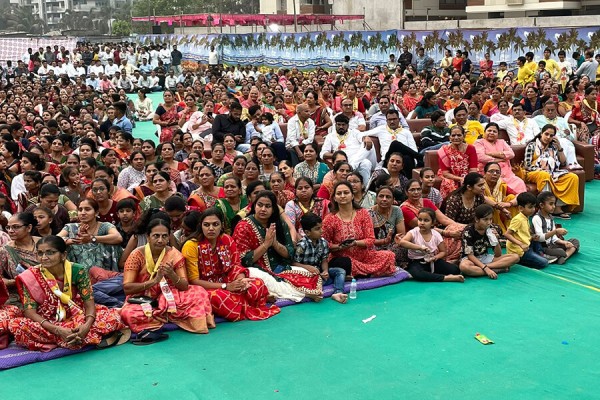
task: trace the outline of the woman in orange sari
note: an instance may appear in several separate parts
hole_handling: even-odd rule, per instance
[[[477,153],[475,147],[464,142],[464,129],[459,125],[454,125],[450,131],[450,144],[441,147],[438,151],[438,163],[439,167],[438,174],[442,180],[440,190],[442,198],[446,198],[450,193],[460,187],[465,176],[470,172],[478,172],[478,164]]]
[[[117,155],[120,160],[120,165],[128,165],[130,156],[133,150],[133,142],[134,138],[133,138],[132,134],[125,132],[119,132],[117,136],[117,146],[113,149]]]
[[[169,335],[159,332],[165,323],[172,322],[183,329],[193,333],[208,333],[208,329],[216,327],[208,294],[203,287],[189,284],[185,267],[185,260],[180,252],[169,245],[170,225],[162,219],[153,219],[147,228],[148,244],[134,250],[126,261],[124,270],[123,287],[127,296],[127,302],[121,310],[121,316],[134,332],[138,334],[134,344],[150,344],[167,339]]]
[[[231,321],[247,320],[261,320],[269,318],[279,313],[280,309],[276,305],[267,306],[267,300],[269,292],[263,281],[258,278],[249,278],[249,272],[247,268],[242,267],[236,244],[230,236],[222,233],[224,217],[222,213],[214,207],[202,213],[196,233],[197,239],[188,240],[183,247],[182,252],[185,259],[189,280],[192,285],[199,285],[208,291],[214,313]]]

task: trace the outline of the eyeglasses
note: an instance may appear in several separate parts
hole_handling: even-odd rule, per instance
[[[56,254],[60,252],[56,250],[48,250],[46,251],[38,251],[37,254],[38,259],[40,259],[45,256],[46,257],[51,257]]]
[[[8,225],[4,228],[8,231],[15,231],[24,227],[26,225]]]
[[[499,170],[489,170],[486,172],[494,175],[498,175],[502,172]]]

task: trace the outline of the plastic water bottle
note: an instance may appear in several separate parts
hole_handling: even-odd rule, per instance
[[[351,282],[349,296],[350,299],[356,299],[357,297],[357,284],[356,279],[353,278]]]

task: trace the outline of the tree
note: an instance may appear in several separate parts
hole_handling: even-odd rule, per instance
[[[200,13],[246,14],[254,14],[259,12],[260,7],[259,0],[134,0],[132,10],[134,16],[172,15]]]
[[[131,24],[127,21],[119,20],[115,20],[112,24],[112,35],[117,36],[129,36],[131,33]]]
[[[15,6],[10,8],[8,15],[5,15],[7,29],[11,31],[21,32],[25,32],[33,34],[39,34],[44,33],[46,26],[45,22],[32,12],[31,7],[21,6]]]

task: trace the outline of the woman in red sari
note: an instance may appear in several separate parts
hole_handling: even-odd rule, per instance
[[[17,277],[16,283],[24,308],[24,318],[15,318],[9,322],[9,330],[15,337],[16,343],[31,350],[46,351],[59,347],[78,349],[91,344],[103,348],[126,342],[129,338],[130,332],[123,323],[118,311],[94,303],[91,284],[86,268],[78,264],[73,264],[66,260],[66,244],[62,238],[52,235],[40,239],[37,244],[37,253],[42,265],[28,269]]]
[[[208,294],[204,288],[194,285],[189,285],[185,267],[185,260],[179,251],[169,246],[170,227],[166,221],[161,219],[153,219],[147,228],[148,242],[145,246],[139,247],[128,257],[124,268],[123,287],[128,299],[121,311],[121,316],[134,332],[138,333],[135,344],[148,344],[167,339],[169,335],[159,332],[165,323],[172,322],[183,329],[193,333],[208,333],[208,329],[216,327]]]
[[[188,205],[195,207],[197,207],[201,212],[215,205],[218,199],[225,198],[224,188],[222,187],[215,186],[216,175],[212,167],[204,165],[199,172],[200,187],[192,192],[188,198]]]
[[[337,182],[333,189],[332,204],[332,213],[327,215],[323,222],[323,238],[329,242],[331,252],[330,267],[344,259],[340,264],[347,264],[347,260],[350,259],[352,276],[391,276],[396,270],[395,255],[392,251],[374,249],[375,238],[373,224],[369,212],[355,203],[351,185],[347,181]]]
[[[323,107],[319,105],[317,92],[313,90],[309,90],[305,92],[306,103],[310,113],[309,117],[315,122],[315,134],[317,135],[324,136],[328,134],[328,129],[332,126],[332,122],[326,107]]]
[[[263,320],[271,317],[279,313],[280,309],[276,305],[267,306],[267,300],[269,292],[263,281],[258,278],[249,278],[250,274],[247,268],[242,267],[236,244],[230,236],[221,233],[223,226],[223,214],[215,208],[210,208],[201,215],[196,233],[197,239],[188,240],[183,247],[182,252],[185,259],[189,280],[192,285],[199,285],[208,291],[214,313],[231,321],[247,320]]]
[[[446,198],[450,193],[460,187],[465,176],[470,172],[478,172],[478,164],[477,153],[475,147],[464,142],[464,130],[460,125],[456,125],[450,129],[450,144],[441,147],[438,151],[438,163],[439,167],[438,174],[442,180],[440,190],[442,198]]]
[[[281,217],[275,195],[269,191],[262,191],[257,194],[256,199],[252,204],[250,214],[236,225],[233,237],[239,251],[243,266],[248,268],[250,277],[262,279],[270,292],[276,299],[283,298],[298,302],[302,301],[305,296],[319,302],[322,298],[322,280],[319,274],[314,274],[302,268],[291,266],[294,253],[294,244],[288,227]]]
[[[6,348],[10,340],[10,333],[8,327],[10,321],[18,317],[22,317],[22,312],[17,306],[5,304],[9,298],[9,293],[7,288],[4,282],[4,280],[0,279],[0,350]]]
[[[153,119],[153,124],[161,126],[160,139],[159,138],[160,143],[167,142],[172,142],[174,130],[178,128],[179,114],[179,108],[176,102],[172,90],[166,90],[163,94],[164,103],[159,105],[156,110]]]

